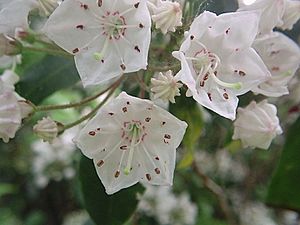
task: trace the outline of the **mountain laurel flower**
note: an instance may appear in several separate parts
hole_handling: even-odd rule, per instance
[[[59,124],[53,120],[49,117],[44,117],[43,119],[38,121],[38,122],[33,128],[34,133],[44,141],[46,141],[50,143],[50,145],[57,136],[59,131]]]
[[[249,5],[245,4],[243,0],[238,0],[239,6],[238,12],[239,11],[255,11],[259,13],[260,15],[259,27],[258,34],[260,35],[264,34],[268,34],[270,32],[277,26],[282,26],[283,22],[282,17],[283,17],[286,3],[286,0],[262,0],[256,1],[252,4]]]
[[[273,32],[272,34],[266,35],[261,38],[255,40],[253,47],[259,54],[270,71],[272,76],[266,81],[260,84],[252,89],[253,92],[262,94],[271,97],[279,97],[289,93],[288,88],[288,84],[295,74],[300,64],[300,49],[298,45],[287,36],[279,32]]]
[[[10,138],[14,138],[15,136],[16,131],[20,128],[21,122],[21,112],[20,108],[18,104],[18,101],[14,93],[15,92],[4,90],[2,89],[1,84],[2,81],[0,79],[0,138],[6,143],[8,142]]]
[[[151,82],[152,86],[151,90],[154,94],[153,98],[156,99],[161,99],[164,101],[170,101],[171,103],[175,103],[175,96],[180,96],[180,92],[179,87],[180,89],[183,85],[177,81],[174,77],[171,70],[170,70],[165,73],[160,72],[157,78],[151,78]]]
[[[213,13],[205,11],[193,21],[189,32],[186,33],[186,39],[182,44],[179,51],[173,52],[173,56],[181,61],[181,69],[176,77],[188,86],[187,96],[192,96],[199,103],[224,117],[234,120],[238,103],[238,96],[247,92],[253,87],[264,81],[270,77],[270,73],[260,57],[251,46],[256,36],[258,27],[258,17],[256,13],[248,12],[225,13],[218,16]]]
[[[274,137],[281,134],[282,130],[279,124],[279,120],[276,114],[277,112],[276,106],[269,103],[265,100],[257,104],[254,100],[245,108],[238,108],[237,118],[234,122],[234,131],[233,138],[234,140],[239,139],[241,140],[244,147],[255,147],[264,149],[268,149]]]
[[[182,21],[181,23],[182,17],[182,12],[180,4],[178,2],[174,2],[166,0],[159,0],[154,7],[151,7],[152,11],[153,11],[152,18],[153,22],[155,23],[156,29],[160,29],[161,30],[163,34],[165,34],[169,31],[175,32],[177,26],[182,26]],[[148,5],[154,5],[152,4],[148,2]]]
[[[73,140],[82,151],[84,155],[92,159],[99,177],[106,190],[106,194],[112,194],[122,189],[133,185],[140,181],[154,185],[172,185],[175,166],[176,150],[180,143],[184,135],[187,125],[185,122],[181,121],[163,109],[154,105],[151,101],[145,100],[130,96],[123,91],[119,96],[108,104],[102,107],[94,118],[92,118]]]
[[[84,86],[99,84],[125,73],[134,72],[147,67],[148,53],[151,35],[151,18],[146,4],[146,0],[97,0],[64,0],[50,17],[44,29],[49,38],[64,49],[75,56],[75,62]]]

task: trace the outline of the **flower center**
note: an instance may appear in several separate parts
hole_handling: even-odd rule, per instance
[[[102,24],[103,35],[108,36],[110,40],[111,39],[119,40],[121,36],[124,36],[125,34],[126,28],[126,24],[125,17],[123,16],[117,11],[113,13],[111,13],[107,11],[105,15],[102,16],[103,22],[102,20],[101,26]]]
[[[194,68],[196,75],[197,73],[197,78],[196,82],[198,88],[204,87],[206,83],[209,78],[212,78],[214,82],[223,87],[237,89],[237,90],[241,89],[242,85],[240,82],[232,83],[225,82],[221,80],[217,77],[217,67],[220,65],[221,61],[219,57],[215,54],[209,51],[201,44],[202,49],[195,53],[193,57],[187,57],[188,60],[191,60],[193,68]]]

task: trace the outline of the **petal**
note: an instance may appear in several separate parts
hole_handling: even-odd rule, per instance
[[[259,16],[256,12],[235,12],[233,13],[225,13],[220,15],[206,27],[202,28],[206,30],[203,36],[199,39],[201,43],[205,45],[208,49],[216,54],[220,57],[224,55],[229,54],[237,49],[249,48],[252,44],[256,36],[258,30],[258,26]]]
[[[91,42],[94,38],[100,34],[100,22],[95,16],[95,14],[101,14],[102,10],[96,6],[96,0],[86,0],[82,1],[74,0],[67,0],[63,1],[51,15],[48,20],[44,28],[44,32],[48,35],[47,36],[64,49],[69,52],[73,54],[74,49],[79,49]],[[90,27],[97,27],[98,25],[99,29]]]
[[[250,5],[247,5],[243,4],[241,0],[239,0],[239,7],[238,11],[250,11],[254,10],[260,12],[261,15],[259,25],[259,33],[261,34],[265,34],[271,32],[274,27],[282,25],[282,17],[284,12],[285,6],[285,0],[258,0],[254,3]]]
[[[254,44],[254,48],[262,58],[264,62],[268,68],[271,72],[272,76],[265,82],[252,89],[254,92],[266,95],[272,97],[278,97],[289,93],[287,86],[288,86],[288,83],[293,77],[300,64],[300,50],[297,44],[295,43],[289,38],[283,34],[278,32],[273,32],[272,34],[256,40]]]
[[[221,59],[221,65],[219,70],[218,68],[218,77],[223,81],[231,83],[238,82],[242,82],[242,88],[238,90],[233,90],[236,95],[241,95],[246,93],[252,88],[265,81],[271,77],[271,75],[269,71],[262,60],[256,52],[251,48],[240,51],[237,51],[228,56]]]

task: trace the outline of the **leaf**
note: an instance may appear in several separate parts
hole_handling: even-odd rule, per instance
[[[5,195],[10,194],[16,193],[17,192],[16,187],[12,184],[4,183],[0,183],[0,198]]]
[[[107,195],[103,186],[99,178],[96,173],[92,160],[82,156],[80,161],[79,176],[80,181],[81,185],[81,189],[84,201],[85,207],[88,212],[93,220],[97,225],[120,225],[125,223],[131,216],[134,212],[137,206],[138,202],[137,197],[137,193],[142,193],[145,189],[139,184],[135,185],[126,189],[124,189],[112,195]]]
[[[300,116],[293,126],[289,129],[286,140],[278,167],[274,174],[269,187],[267,198],[266,200],[267,204],[277,207],[296,210],[300,212],[300,184],[299,180],[300,176],[300,141],[299,137],[300,123]]]
[[[188,123],[188,127],[182,143],[186,151],[182,160],[179,164],[177,168],[186,168],[190,166],[193,161],[194,157],[194,152],[197,145],[197,142],[200,137],[203,126],[202,114],[196,102],[191,98],[187,98],[183,96],[178,97],[180,98],[176,98],[176,104],[170,105],[170,110],[174,115],[180,119],[185,121]]]
[[[37,60],[32,64],[24,69],[20,82],[16,85],[16,89],[19,94],[23,97],[31,101],[36,104],[40,103],[42,100],[58,90],[69,87],[78,81],[79,79],[78,73],[75,67],[73,59],[67,59],[62,57],[52,56],[46,56],[39,61]]]

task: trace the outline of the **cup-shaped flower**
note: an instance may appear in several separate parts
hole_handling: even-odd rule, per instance
[[[146,69],[151,35],[151,19],[145,0],[84,0],[78,1],[70,0],[66,0],[58,7],[50,17],[44,29],[49,38],[50,38],[65,50],[75,55],[75,62],[84,86],[98,84],[122,74],[137,71],[141,69]]]
[[[270,73],[259,56],[251,46],[256,36],[258,25],[258,15],[253,12],[239,12],[222,14],[218,16],[213,13],[206,11],[194,20],[179,51],[173,52],[173,56],[181,61],[181,69],[175,77],[180,80],[188,86],[187,96],[191,96],[202,105],[225,117],[233,120],[235,117],[238,100],[237,96],[246,93],[253,87],[264,81],[270,77]]]
[[[276,106],[269,103],[265,100],[257,104],[254,100],[245,108],[238,108],[237,118],[234,123],[234,130],[233,139],[240,139],[244,147],[256,147],[264,149],[268,149],[273,139],[278,135],[282,133],[282,130],[279,124],[279,120],[276,114],[277,112]]]
[[[44,141],[46,141],[50,143],[50,145],[57,136],[59,131],[59,124],[49,117],[44,117],[43,119],[38,121],[38,122],[33,128],[34,133],[36,133],[38,137],[39,137]]]
[[[83,128],[74,140],[85,156],[93,159],[98,175],[106,190],[107,194],[112,194],[122,189],[133,185],[139,181],[155,185],[172,185],[175,166],[176,149],[179,145],[185,132],[187,125],[185,122],[181,121],[163,109],[154,105],[150,100],[144,100],[130,96],[123,91],[118,97],[108,104],[101,108],[97,115]]]
[[[271,97],[279,97],[289,93],[288,88],[288,84],[295,74],[300,64],[300,50],[299,46],[295,43],[287,36],[279,32],[274,32],[269,35],[266,35],[261,38],[256,39],[253,46],[265,63],[270,71],[272,76],[266,81],[253,88],[252,91]]]
[[[260,15],[259,27],[258,34],[266,34],[272,31],[276,26],[280,26],[284,24],[283,23],[282,16],[283,18],[286,2],[286,0],[260,0],[256,1],[252,4],[249,5],[245,4],[243,0],[238,0],[239,4],[239,8],[238,11],[257,11]]]
[[[182,26],[182,21],[181,23],[182,17],[182,12],[180,4],[178,2],[174,2],[167,0],[159,0],[154,7],[150,6],[153,12],[152,15],[152,19],[155,24],[156,28],[157,29],[161,29],[162,33],[165,34],[169,31],[175,32],[177,26]],[[154,5],[149,2],[148,1],[148,6],[149,4]]]
[[[21,111],[19,106],[18,101],[13,91],[6,91],[2,92],[3,88],[2,91],[0,88],[0,138],[4,140],[3,141],[7,143],[8,142],[10,138],[14,138],[16,132],[19,128],[21,124]],[[1,89],[1,85],[0,83],[0,87]],[[1,84],[1,79],[0,82]]]
[[[171,70],[170,70],[165,73],[160,72],[157,78],[151,78],[151,82],[152,86],[151,90],[154,94],[153,98],[156,99],[161,99],[166,102],[170,101],[171,103],[175,103],[175,96],[180,96],[180,92],[179,88],[181,88],[182,84],[178,82],[179,81],[175,79]]]

